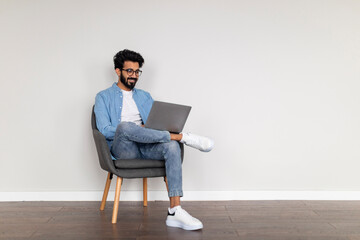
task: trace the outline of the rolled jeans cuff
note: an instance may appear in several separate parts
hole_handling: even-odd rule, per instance
[[[183,191],[181,190],[172,190],[174,191],[169,191],[168,196],[171,197],[176,197],[177,196],[182,197],[183,195]]]

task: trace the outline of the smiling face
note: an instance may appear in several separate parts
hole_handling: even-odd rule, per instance
[[[134,72],[138,70],[139,70],[139,62],[125,61],[123,67],[123,69],[116,68],[115,70],[118,76],[119,76],[119,80],[117,84],[120,89],[127,91],[131,91],[135,86],[139,76]],[[129,69],[133,69],[132,74],[129,74],[127,70]]]

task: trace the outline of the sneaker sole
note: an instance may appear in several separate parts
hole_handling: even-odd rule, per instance
[[[202,229],[203,227],[202,223],[201,225],[192,226],[188,225],[187,225],[177,221],[170,220],[166,220],[166,225],[170,227],[174,227],[181,228],[185,230],[195,230]]]

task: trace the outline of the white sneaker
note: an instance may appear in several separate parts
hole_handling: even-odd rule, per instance
[[[206,137],[200,136],[190,133],[182,133],[182,138],[180,142],[181,142],[187,145],[188,146],[192,147],[204,152],[208,152],[212,150],[214,146],[214,141],[211,139]]]
[[[197,219],[191,216],[188,212],[181,208],[181,206],[178,206],[175,212],[172,214],[169,212],[170,208],[168,211],[168,215],[166,221],[166,225],[170,227],[176,227],[181,228],[185,230],[196,230],[201,229],[203,228],[203,224]]]

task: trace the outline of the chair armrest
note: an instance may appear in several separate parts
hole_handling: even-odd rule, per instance
[[[111,173],[116,173],[116,169],[114,165],[108,145],[104,135],[100,133],[97,129],[93,129],[93,135],[98,155],[100,165],[102,169]]]

